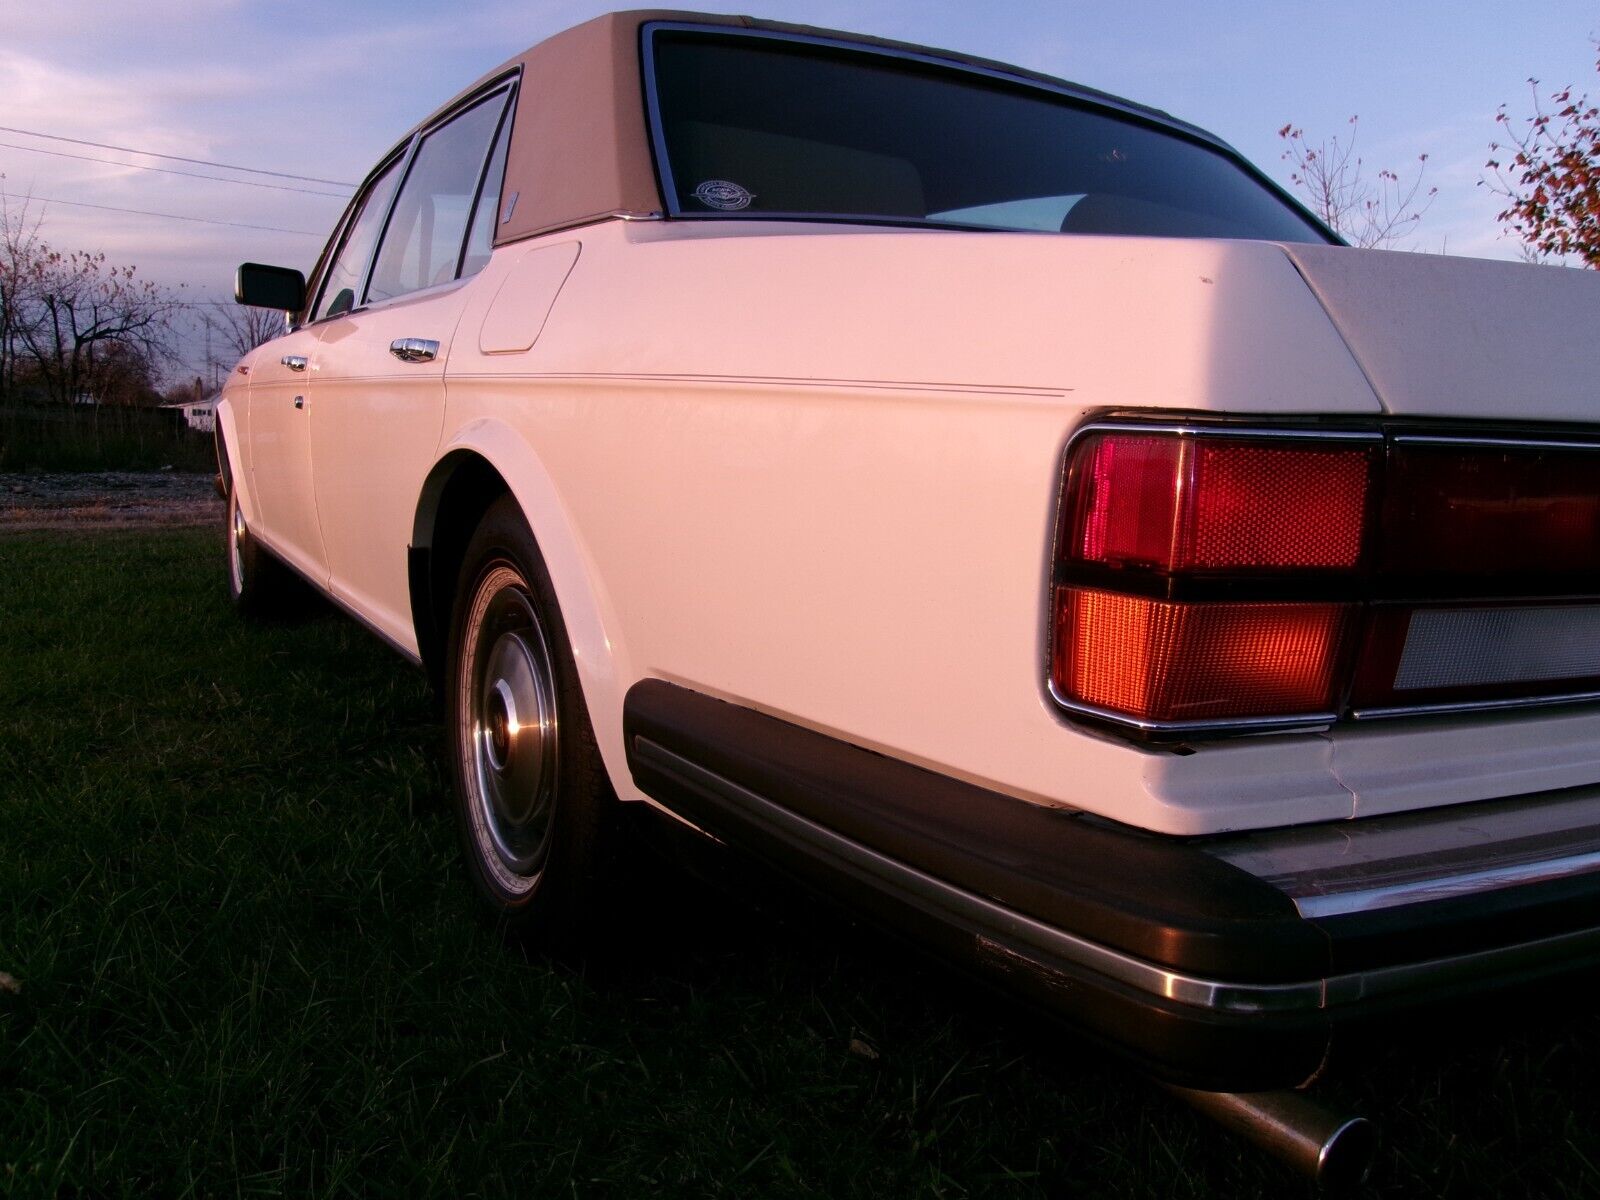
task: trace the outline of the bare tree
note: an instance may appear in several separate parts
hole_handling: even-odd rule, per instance
[[[1363,159],[1355,153],[1359,117],[1349,118],[1349,136],[1342,142],[1338,135],[1313,146],[1300,128],[1287,123],[1277,132],[1286,145],[1281,157],[1291,165],[1290,179],[1313,212],[1348,242],[1363,248],[1389,248],[1415,228],[1437,194],[1437,187],[1421,188],[1429,155],[1420,154],[1415,174],[1404,180],[1397,171],[1383,167],[1369,176]]]
[[[34,212],[26,199],[14,208],[5,195],[0,195],[0,400],[15,396],[19,360],[22,356],[23,326],[36,315],[29,288],[37,278],[37,264],[47,248],[39,236],[42,216]]]
[[[85,394],[106,402],[136,403],[152,394],[151,384],[171,339],[173,323],[182,306],[176,291],[140,277],[134,267],[112,265],[103,253],[58,251],[40,236],[45,212],[26,197],[11,197],[0,191],[0,395],[16,393],[19,383],[31,382],[53,400],[69,405]]]
[[[145,365],[145,376],[167,350],[174,319],[182,306],[172,290],[137,276],[136,268],[110,265],[103,253],[65,252],[44,248],[22,288],[36,311],[19,331],[41,384],[52,399],[68,405],[86,395],[98,395],[113,373],[124,378],[130,361],[137,359]]]
[[[283,313],[274,310],[238,305],[223,304],[210,308],[203,318],[207,330],[218,336],[222,350],[215,363],[224,372],[231,370],[233,363],[260,345],[284,333],[285,321]]]

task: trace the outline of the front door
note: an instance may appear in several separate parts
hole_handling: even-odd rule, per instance
[[[327,559],[319,526],[312,474],[311,435],[311,387],[318,340],[317,330],[304,327],[272,341],[254,360],[250,377],[248,414],[252,488],[257,508],[255,534],[284,560],[319,585],[327,582]]]

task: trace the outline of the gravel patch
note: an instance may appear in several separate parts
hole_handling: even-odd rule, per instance
[[[172,472],[8,473],[0,472],[0,533],[45,530],[110,530],[219,524],[224,510],[209,475]]]

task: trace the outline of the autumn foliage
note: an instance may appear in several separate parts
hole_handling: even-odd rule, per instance
[[[1509,142],[1490,146],[1495,156],[1486,165],[1495,175],[1487,184],[1509,202],[1499,216],[1536,256],[1574,260],[1590,268],[1600,269],[1600,105],[1567,86],[1541,101],[1538,80],[1530,80],[1534,103],[1534,115],[1515,125],[1502,105],[1496,119],[1505,129]]]

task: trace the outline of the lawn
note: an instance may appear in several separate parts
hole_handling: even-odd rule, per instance
[[[337,615],[267,629],[243,624],[226,607],[217,534],[177,532],[0,539],[0,966],[21,988],[0,991],[0,1195],[324,1195],[1277,1197],[1305,1192],[1293,1178],[1080,1044],[1042,1041],[941,973],[787,896],[712,891],[670,868],[641,861],[629,871],[639,907],[633,926],[584,967],[525,959],[476,920],[457,863],[429,699],[421,674]],[[1600,1191],[1600,1017],[1534,1005],[1541,1019],[1506,1037],[1484,1009],[1450,1025],[1388,1033],[1331,1071],[1323,1093],[1379,1120],[1385,1140],[1373,1195],[1591,1196]]]

